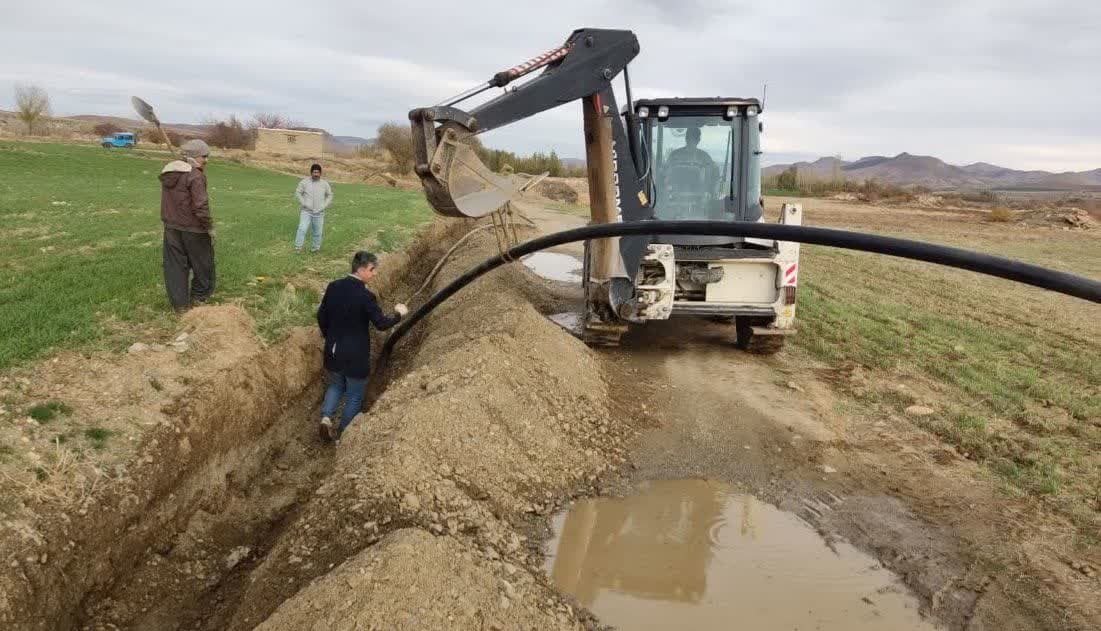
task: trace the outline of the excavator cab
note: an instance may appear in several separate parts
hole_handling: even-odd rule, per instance
[[[654,218],[665,220],[756,221],[762,216],[760,194],[760,105],[756,99],[721,99],[670,99],[640,100],[634,104],[634,115],[640,122],[641,146],[649,163],[645,181]],[[712,245],[731,244],[736,240],[723,237],[705,237]],[[700,239],[680,237],[674,240],[690,243]]]

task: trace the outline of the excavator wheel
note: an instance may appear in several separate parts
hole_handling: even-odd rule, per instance
[[[604,322],[597,316],[589,299],[590,283],[590,241],[585,241],[582,262],[582,284],[585,303],[585,313],[582,323],[582,339],[589,347],[618,347],[622,336],[627,329],[627,325]]]
[[[627,326],[620,324],[612,324],[601,322],[587,315],[582,327],[582,339],[589,347],[602,347],[607,348],[619,346],[622,335],[626,332]]]
[[[753,323],[743,318],[735,318],[736,340],[736,347],[754,354],[765,355],[772,355],[781,351],[784,345],[785,337],[781,335],[755,335],[752,330]]]

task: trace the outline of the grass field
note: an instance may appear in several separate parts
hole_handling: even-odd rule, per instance
[[[884,416],[905,416],[905,409],[916,402],[930,403],[937,413],[912,420],[983,465],[1013,493],[1031,494],[1058,505],[1085,531],[1101,532],[1101,326],[1097,305],[1007,281],[901,259],[808,246],[803,249],[796,344],[834,368],[857,366],[869,377],[870,387],[854,388],[857,398]],[[806,201],[808,224],[864,230],[982,250],[1094,278],[1101,278],[1101,236],[1095,231],[1024,227],[986,222],[974,214],[929,212],[916,209],[860,207],[822,200]],[[901,384],[919,395],[919,402],[896,387]]]
[[[86,146],[0,141],[0,274],[0,370],[40,358],[59,348],[123,348],[139,329],[167,329],[175,321],[163,290],[161,259],[160,191],[157,176],[168,156]],[[286,325],[308,322],[316,293],[298,291],[295,305],[279,299],[288,280],[332,278],[342,273],[353,247],[365,245],[386,251],[400,245],[416,225],[432,217],[421,193],[355,184],[334,184],[335,201],[328,211],[321,254],[294,254],[292,244],[298,218],[294,177],[251,168],[215,158],[208,167],[208,184],[218,237],[215,245],[217,286],[213,302],[235,301],[244,304],[258,321],[262,334],[276,336]]]

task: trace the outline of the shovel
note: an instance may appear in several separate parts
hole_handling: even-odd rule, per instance
[[[169,138],[163,128],[151,105],[135,96],[130,99],[133,106],[136,111],[143,119],[152,124],[159,130],[173,156],[178,158],[179,157]]]

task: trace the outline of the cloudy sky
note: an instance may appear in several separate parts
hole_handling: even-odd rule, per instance
[[[635,96],[757,96],[768,81],[765,149],[771,162],[821,155],[930,154],[958,164],[985,161],[1017,168],[1080,170],[1101,167],[1101,3],[1091,0],[845,0],[828,3],[721,0],[560,0],[536,3],[481,0],[430,2],[379,0],[291,2],[190,1],[177,3],[69,0],[39,0],[0,7],[0,109],[11,109],[13,84],[31,80],[49,89],[56,114],[92,113],[131,116],[129,96],[138,94],[155,105],[164,121],[195,122],[207,117],[275,110],[339,134],[370,136],[384,120],[405,121],[408,109],[433,103],[489,78],[493,73],[561,44],[572,29],[585,26],[632,29],[643,49],[630,68]],[[556,149],[560,155],[583,157],[579,106],[571,103],[486,136],[487,145],[521,151]]]

